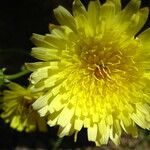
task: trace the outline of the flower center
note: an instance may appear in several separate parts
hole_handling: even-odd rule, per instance
[[[96,67],[94,71],[94,76],[97,80],[101,79],[105,79],[107,76],[110,80],[111,79],[110,75],[110,71],[108,67],[104,66],[102,66],[96,65]]]
[[[28,110],[32,107],[33,99],[32,98],[28,96],[24,96],[22,99],[22,103],[21,104],[23,108]]]
[[[102,80],[100,79],[106,80],[110,80],[116,75],[121,77],[122,78],[128,78],[129,74],[131,79],[138,71],[138,69],[134,60],[134,56],[136,55],[136,49],[139,49],[138,44],[135,40],[127,41],[125,47],[121,47],[120,41],[114,40],[114,42],[112,38],[109,42],[104,39],[86,39],[84,42],[83,39],[81,44],[81,42],[77,43],[77,46],[76,51],[79,59],[81,63],[82,67],[88,70],[89,74],[92,74],[96,80]]]

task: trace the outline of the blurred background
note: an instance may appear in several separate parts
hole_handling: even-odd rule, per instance
[[[25,62],[31,62],[35,60],[30,55],[30,51],[33,46],[30,40],[32,33],[44,34],[48,32],[48,24],[51,23],[57,24],[53,14],[53,9],[60,5],[65,7],[71,11],[72,5],[73,0],[12,0],[4,0],[0,2],[0,68],[7,68],[5,73],[9,74],[18,73]],[[138,150],[150,150],[150,136],[148,131],[140,129],[138,134],[140,135],[138,139],[133,139],[129,136],[125,135],[122,136],[121,145],[117,147],[112,144],[111,142],[106,146],[99,148],[94,147],[94,144],[87,141],[86,130],[84,129],[79,133],[77,142],[75,144],[73,137],[65,137],[62,139],[58,139],[57,134],[57,127],[49,128],[49,131],[46,133],[38,133],[40,132],[32,133],[20,133],[10,128],[8,124],[5,124],[3,120],[0,119],[0,150],[6,149],[25,150],[33,149],[38,150],[75,150],[73,149],[79,150],[83,149],[84,150],[131,150],[129,149]],[[28,81],[27,82],[28,75],[26,75],[14,81],[26,86]],[[142,0],[142,7],[150,7],[150,0]],[[150,27],[150,15],[147,21],[142,30]],[[130,0],[122,0],[123,8]],[[90,0],[82,0],[82,1],[86,7],[89,1]],[[105,0],[101,0],[102,4]]]

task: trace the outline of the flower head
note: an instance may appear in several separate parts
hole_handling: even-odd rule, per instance
[[[9,83],[8,86],[9,90],[5,90],[3,93],[2,103],[1,106],[3,110],[1,116],[5,121],[6,123],[10,123],[10,126],[15,129],[19,131],[23,131],[23,130],[27,132],[33,131],[37,129],[38,129],[41,131],[46,131],[46,122],[45,117],[40,117],[38,113],[32,108],[32,104],[39,96],[39,94],[32,93],[30,87],[27,88],[27,89],[15,83]]]
[[[88,141],[94,141],[97,145],[106,144],[110,138],[116,144],[118,144],[122,131],[132,135],[134,137],[138,137],[136,125],[146,129],[150,129],[150,79],[150,47],[149,42],[150,38],[150,28],[136,36],[145,23],[148,15],[148,8],[144,8],[140,9],[140,0],[131,0],[123,10],[121,10],[121,0],[108,0],[102,6],[98,0],[89,2],[87,10],[79,0],[75,0],[73,4],[73,15],[69,13],[66,9],[60,6],[53,11],[60,25],[50,25],[50,29],[51,33],[44,36],[33,33],[32,39],[37,47],[32,49],[32,55],[42,61],[33,63],[27,64],[28,68],[33,71],[31,78],[33,85],[33,90],[38,91],[47,91],[46,94],[39,98],[32,106],[38,110],[41,116],[48,115],[48,124],[51,126],[60,125],[58,133],[60,137],[74,133],[78,133],[82,127],[87,128]]]

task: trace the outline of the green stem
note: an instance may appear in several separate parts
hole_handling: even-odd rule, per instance
[[[58,138],[55,144],[54,145],[53,149],[51,150],[58,150],[58,149],[62,142],[63,138]]]
[[[28,70],[24,70],[20,72],[15,74],[9,75],[5,75],[5,78],[9,80],[17,79],[18,78],[26,74],[30,73],[30,71]]]

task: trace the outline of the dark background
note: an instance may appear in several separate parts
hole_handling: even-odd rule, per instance
[[[33,33],[44,34],[48,32],[48,24],[52,23],[56,24],[57,22],[54,17],[53,13],[53,9],[57,7],[58,5],[62,5],[71,11],[72,3],[73,0],[1,0],[0,3],[0,68],[7,68],[6,73],[8,74],[12,74],[20,71],[20,69],[24,62],[35,61],[30,55],[30,50],[34,45],[30,42],[30,38]],[[57,127],[53,128],[50,128],[48,133],[20,133],[14,130],[9,128],[9,125],[5,124],[2,119],[0,121],[0,150],[5,149],[16,149],[20,150],[24,147],[32,149],[36,149],[40,148],[47,149],[52,149],[53,146],[59,143],[59,141],[56,142],[57,138],[56,134],[57,132]],[[73,143],[73,137],[65,137],[62,142],[60,147],[64,149],[72,149],[78,147],[85,147],[94,146],[94,144],[87,141],[85,129],[79,134],[77,143]],[[25,76],[21,78],[16,80],[15,81],[24,85],[28,82],[26,81],[28,76]],[[150,0],[142,0],[142,7],[149,6],[150,8]],[[143,29],[150,27],[150,15],[149,18]],[[130,0],[122,0],[123,8]],[[147,137],[147,135],[150,133],[145,131],[141,131],[141,134]],[[89,0],[83,0],[82,2],[87,6]],[[110,147],[106,147],[109,149],[113,148],[113,149],[117,148],[110,144]],[[126,140],[132,138],[124,136]],[[104,3],[104,0],[100,1]]]

